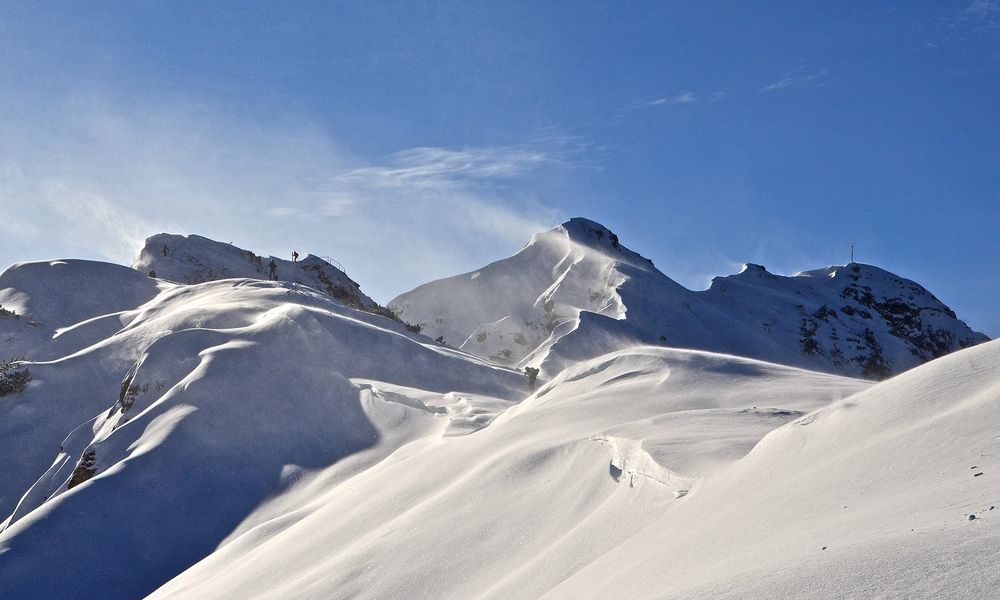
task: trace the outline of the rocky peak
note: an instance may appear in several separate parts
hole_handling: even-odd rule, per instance
[[[274,260],[277,280],[301,284],[318,290],[335,298],[347,306],[388,316],[388,312],[361,291],[360,286],[341,270],[322,259],[311,254],[298,261],[286,260],[271,256],[258,255],[252,251],[197,235],[178,235],[161,233],[149,237],[132,265],[137,270],[152,277],[187,284],[194,284],[233,278],[269,279],[269,263]]]

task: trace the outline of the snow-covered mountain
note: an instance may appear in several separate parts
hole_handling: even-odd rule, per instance
[[[639,343],[723,352],[823,371],[873,379],[885,378],[956,350],[986,341],[987,337],[970,329],[953,312],[920,285],[878,268],[856,263],[800,273],[792,277],[773,275],[760,265],[747,264],[741,274],[715,278],[707,291],[689,291],[658,271],[650,261],[624,247],[615,234],[595,222],[577,218],[536,236],[516,255],[489,265],[477,271],[425,284],[394,299],[388,306],[405,321],[420,325],[424,333],[501,364],[542,366],[543,371],[553,375],[574,362]]]
[[[196,235],[185,236],[162,233],[148,238],[132,266],[135,270],[173,282],[191,284],[235,278],[269,279],[269,265],[272,260],[276,265],[275,276],[279,280],[305,285],[324,292],[349,306],[376,313],[379,305],[361,291],[359,284],[351,279],[341,270],[322,259],[310,254],[301,260],[291,261],[271,256],[260,256],[251,251]]]
[[[1000,538],[1000,497],[991,482],[1000,468],[996,426],[1000,419],[1000,341],[960,350],[879,383],[733,355],[748,348],[771,352],[791,332],[822,345],[823,354],[790,349],[830,370],[829,355],[853,316],[869,322],[890,367],[891,338],[932,354],[945,351],[933,341],[955,318],[916,285],[863,264],[781,278],[752,267],[697,293],[676,285],[594,223],[575,221],[538,237],[515,257],[449,283],[464,328],[500,322],[485,338],[523,334],[525,350],[498,358],[547,366],[538,390],[529,390],[523,373],[413,333],[398,321],[365,311],[317,286],[236,274],[223,244],[187,248],[191,259],[214,273],[193,284],[165,261],[135,262],[139,270],[85,260],[14,264],[0,275],[0,385],[0,436],[5,473],[0,482],[0,596],[15,598],[324,598],[673,598],[990,597],[1000,585],[994,554]],[[442,311],[424,329],[453,343],[462,329]],[[668,347],[683,334],[718,344],[726,353]],[[731,347],[757,320],[769,321],[772,335]],[[515,314],[540,328],[505,329],[503,316]],[[467,308],[481,297],[506,306],[503,312]],[[656,311],[685,302],[692,306],[686,318]],[[838,297],[837,316],[814,314]],[[886,301],[894,297],[918,307],[915,314]],[[816,320],[815,336],[800,332],[805,318]],[[781,312],[793,296],[805,311]],[[550,282],[528,302],[544,274]]]
[[[0,275],[6,297],[20,299],[22,307],[34,306],[37,319],[60,324],[79,315],[88,320],[68,327],[78,343],[52,360],[33,360],[15,365],[31,373],[28,387],[0,398],[0,452],[5,458],[4,477],[0,478],[0,511],[8,515],[0,544],[0,589],[11,598],[63,598],[142,597],[205,556],[252,515],[291,490],[330,489],[419,437],[463,435],[482,427],[525,392],[523,376],[411,334],[397,321],[350,308],[327,295],[294,283],[233,279],[190,285],[157,282],[131,269],[83,261],[18,265]],[[71,307],[74,298],[100,298],[105,289],[134,292],[107,306],[117,311],[96,317]],[[37,304],[26,289],[9,287],[24,270],[42,273],[34,281],[50,283]],[[133,289],[155,289],[148,302]],[[27,354],[25,347],[4,345],[5,351]],[[63,565],[53,573],[39,571],[45,565]],[[52,268],[62,270],[58,277],[45,277]]]

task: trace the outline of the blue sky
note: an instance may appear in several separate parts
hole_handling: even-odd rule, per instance
[[[752,260],[784,274],[847,261],[850,242],[858,244],[858,261],[876,264],[926,285],[974,327],[1000,337],[1000,269],[995,238],[1000,226],[1000,0],[964,0],[953,2],[773,2],[769,3],[651,2],[551,2],[81,3],[3,3],[0,18],[0,263],[65,256],[128,262],[145,236],[160,231],[201,234],[266,253],[310,252],[339,259],[370,294],[384,302],[424,281],[472,269],[515,252],[534,232],[576,215],[599,220],[679,282],[696,289]]]

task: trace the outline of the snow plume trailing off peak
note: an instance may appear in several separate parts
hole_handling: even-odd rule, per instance
[[[882,379],[953,351],[985,341],[987,336],[974,332],[932,294],[915,283],[878,268],[857,263],[800,273],[790,278],[769,273],[764,266],[748,262],[739,274],[715,278],[709,290],[697,292],[684,288],[653,267],[652,262],[624,246],[613,232],[593,221],[577,217],[552,230],[538,234],[515,256],[491,264],[478,271],[426,284],[393,300],[389,306],[406,321],[422,325],[424,332],[493,361],[521,366],[536,365],[551,375],[575,361],[639,343],[696,349],[739,355],[801,367],[871,379]]]
[[[551,339],[560,337],[565,328],[578,320],[581,312],[595,313],[616,320],[625,318],[626,309],[618,292],[627,277],[625,267],[635,271],[655,272],[651,262],[623,246],[616,235],[599,224],[583,219],[573,219],[559,227],[536,235],[513,257],[493,263],[477,271],[426,284],[390,302],[390,308],[408,322],[421,324],[423,332],[433,337],[442,336],[446,342],[499,363],[513,365],[522,361],[537,348]]]
[[[557,230],[564,231],[567,237],[574,242],[600,251],[619,262],[628,264],[642,268],[653,268],[653,262],[621,245],[617,235],[599,223],[578,216],[562,224]]]

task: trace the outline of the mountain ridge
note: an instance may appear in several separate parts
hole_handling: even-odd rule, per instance
[[[291,261],[272,256],[258,255],[251,251],[195,234],[185,235],[159,233],[147,238],[131,268],[157,278],[184,284],[193,284],[235,278],[268,279],[270,274],[268,266],[271,261],[276,265],[276,279],[308,286],[323,292],[350,306],[369,312],[380,312],[381,306],[361,291],[360,286],[343,271],[319,257],[309,254],[300,260]]]
[[[537,234],[514,256],[491,263],[476,271],[424,284],[393,299],[388,306],[400,317],[476,355],[514,366],[537,366],[552,374],[568,364],[546,350],[568,343],[562,336],[578,333],[581,313],[594,313],[623,323],[596,326],[604,332],[588,335],[589,344],[602,337],[601,349],[608,351],[633,342],[722,352],[870,379],[882,379],[951,352],[990,339],[959,321],[954,312],[919,284],[879,268],[859,263],[804,271],[792,276],[772,275],[764,266],[748,262],[739,274],[715,277],[707,290],[688,290],[655,268],[651,261],[623,245],[615,233],[590,219],[574,218],[551,230]],[[583,357],[579,349],[574,350],[574,361]],[[610,338],[621,338],[621,344],[609,342]]]
[[[511,261],[454,278],[457,305],[490,310],[498,331],[511,336],[515,318],[539,317],[541,343],[521,358],[548,368],[532,390],[523,373],[417,334],[397,321],[366,312],[309,285],[241,276],[220,260],[232,255],[240,269],[255,263],[214,241],[211,254],[194,257],[217,278],[185,285],[108,263],[69,260],[18,264],[0,274],[0,337],[7,349],[32,355],[11,367],[31,374],[27,383],[0,396],[0,452],[6,459],[0,497],[0,589],[16,597],[223,599],[237,597],[360,598],[433,597],[437,598],[740,597],[928,596],[944,586],[947,597],[985,597],[1000,584],[990,559],[997,542],[994,487],[1000,341],[968,348],[879,383],[736,355],[733,351],[800,352],[802,318],[813,319],[816,345],[829,359],[832,329],[849,317],[882,325],[874,340],[913,356],[903,339],[889,346],[889,327],[917,337],[955,319],[927,290],[872,266],[852,265],[783,278],[752,265],[703,292],[686,291],[591,222],[576,222],[574,231],[542,232]],[[727,352],[664,347],[686,335]],[[753,338],[748,333],[771,318],[778,335]],[[639,342],[662,332],[674,336],[655,345]]]

